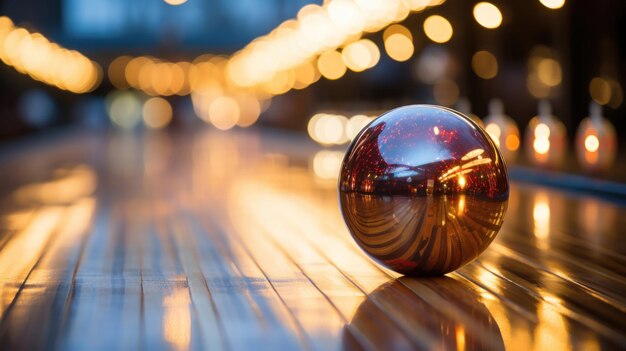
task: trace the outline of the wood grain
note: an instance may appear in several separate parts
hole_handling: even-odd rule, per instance
[[[339,214],[335,180],[320,179],[309,165],[316,149],[301,136],[268,131],[222,133],[201,130],[141,135],[101,134],[67,131],[64,136],[3,150],[0,189],[0,350],[87,350],[136,349],[156,350],[341,349],[431,349],[589,350],[626,348],[626,296],[626,246],[621,228],[626,224],[625,207],[586,195],[575,195],[542,187],[512,183],[509,207],[500,234],[480,258],[445,277],[421,279],[401,277],[370,260],[350,237]],[[403,212],[419,211],[419,206],[407,207]],[[487,215],[475,212],[473,219]]]

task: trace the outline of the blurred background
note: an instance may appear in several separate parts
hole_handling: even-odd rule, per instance
[[[452,107],[477,119],[500,147],[508,164],[523,170],[540,169],[626,182],[626,122],[623,117],[624,59],[626,52],[626,2],[615,0],[587,1],[555,0],[504,1],[454,0],[343,0],[321,1],[295,0],[0,0],[0,149],[10,152],[23,140],[39,139],[68,128],[99,133],[149,133],[203,127],[228,131],[266,129],[288,130],[303,140],[311,139],[324,147],[314,160],[318,176],[334,178],[345,146],[372,118],[389,109],[408,104],[434,104]]]

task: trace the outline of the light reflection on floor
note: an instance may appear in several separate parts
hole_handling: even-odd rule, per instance
[[[68,156],[52,147],[39,155],[13,161],[10,168],[25,179],[41,178],[41,169],[28,166],[50,152],[46,180],[25,182],[12,189],[3,189],[0,210],[0,346],[45,346],[47,341],[24,340],[23,326],[42,328],[54,334],[49,324],[63,319],[55,345],[78,350],[95,344],[119,347],[137,345],[166,345],[171,349],[246,348],[262,342],[275,347],[308,347],[316,349],[401,347],[492,348],[522,349],[604,349],[626,342],[614,323],[625,320],[624,281],[624,245],[616,229],[625,224],[622,207],[587,196],[573,196],[545,188],[513,183],[508,213],[498,238],[479,260],[452,274],[449,281],[406,279],[375,264],[360,251],[345,229],[337,204],[336,179],[341,151],[318,151],[289,135],[275,134],[199,132],[175,135],[160,132],[142,136],[116,135],[84,144],[84,149]],[[51,291],[63,291],[62,314],[45,307],[58,297]],[[135,304],[128,294],[142,294]],[[118,319],[141,314],[122,323]],[[459,201],[457,210],[462,212],[465,205]],[[84,325],[93,316],[95,325]],[[115,338],[124,327],[124,338]],[[73,288],[72,278],[81,283]]]

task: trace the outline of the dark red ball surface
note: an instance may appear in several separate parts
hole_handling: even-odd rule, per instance
[[[499,151],[487,134],[470,119],[451,109],[427,105],[414,105],[395,109],[382,115],[366,127],[355,139],[348,149],[341,168],[339,184],[341,210],[348,228],[359,246],[369,255],[383,265],[400,273],[417,276],[446,274],[466,264],[483,252],[495,237],[502,224],[508,201],[509,189],[507,171]]]

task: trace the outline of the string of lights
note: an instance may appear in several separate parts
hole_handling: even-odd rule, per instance
[[[93,90],[99,85],[102,78],[102,70],[98,64],[77,51],[64,48],[50,41],[40,33],[32,33],[24,28],[15,25],[8,17],[2,16],[0,20],[0,59],[6,64],[14,68],[19,72],[27,75],[36,80],[55,87],[75,93],[85,93]]]

